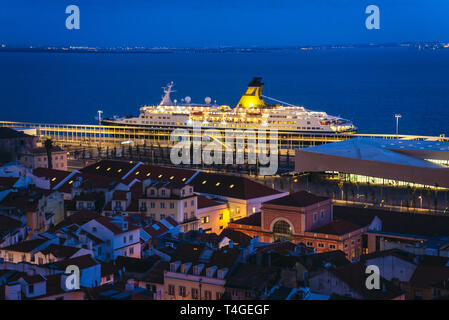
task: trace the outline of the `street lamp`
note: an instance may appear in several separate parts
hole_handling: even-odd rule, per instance
[[[99,125],[101,125],[101,114],[104,112],[101,110],[96,111],[98,112],[98,117]]]
[[[403,117],[399,114],[395,114],[396,122],[396,136],[398,136],[398,126],[399,118]]]

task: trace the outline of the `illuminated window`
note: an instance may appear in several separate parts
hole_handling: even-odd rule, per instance
[[[208,181],[205,180],[201,183],[204,184]]]
[[[234,186],[234,184],[232,184],[228,187],[231,188],[235,187]]]
[[[157,177],[160,178],[162,177],[162,174],[161,174]]]
[[[273,227],[273,231],[274,233],[283,234],[291,234],[292,232],[291,227],[286,221],[280,220],[275,223]]]
[[[151,175],[150,171],[149,174],[148,172],[146,176],[150,176]]]

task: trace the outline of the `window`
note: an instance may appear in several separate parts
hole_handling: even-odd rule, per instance
[[[129,250],[129,254],[132,255],[134,254],[134,249],[132,246]]]
[[[256,213],[256,207],[252,207],[252,213]]]
[[[129,241],[132,241],[133,239],[133,235],[131,235],[133,234],[129,235]]]
[[[329,246],[330,249],[334,249],[337,247],[335,245],[331,244]]]
[[[204,217],[201,219],[202,224],[203,223],[208,223],[210,221],[210,217],[208,216]]]
[[[150,203],[150,208],[155,208],[155,203],[153,202]]]
[[[207,290],[204,292],[204,296],[205,300],[212,300],[212,292]]]
[[[175,206],[173,202],[171,202],[170,205],[170,209],[173,209]]]
[[[191,289],[192,299],[193,299],[197,300],[198,298],[198,290],[197,288],[193,288]]]
[[[324,244],[322,243],[318,243],[318,247],[323,248],[324,248]]]
[[[28,292],[31,294],[35,293],[34,292],[34,285],[32,284],[31,283],[28,287]]]
[[[316,222],[317,220],[317,216],[318,216],[316,212],[314,213],[313,214],[313,221]]]
[[[126,243],[126,236],[123,237],[123,242]]]
[[[184,201],[184,208],[187,208],[187,201]]]
[[[285,234],[291,234],[292,230],[291,231],[291,227],[286,221],[280,220],[275,223],[273,227],[273,231],[274,233]]]
[[[44,258],[39,257],[38,260],[38,264],[40,265],[44,264],[43,259]]]
[[[222,294],[223,293],[217,292],[216,293],[216,300],[221,300]]]
[[[323,220],[324,220],[324,210],[321,210],[320,215],[320,219]]]
[[[223,220],[223,214],[222,212],[219,216],[219,220]]]
[[[165,214],[160,214],[160,219],[162,219],[160,220],[165,219]]]
[[[92,229],[93,232],[96,232],[97,230],[96,226],[95,228],[94,226]]]
[[[166,195],[166,190],[164,189],[161,190],[161,195],[164,196]]]
[[[310,241],[306,243],[307,246],[312,247],[313,246],[313,242],[310,242]]]
[[[165,208],[165,203],[161,202],[160,204],[160,208],[163,209]]]
[[[194,206],[194,200],[191,200],[191,206]]]
[[[186,287],[182,286],[180,286],[179,289],[179,295],[182,297],[186,297]]]
[[[172,296],[175,295],[175,286],[173,285],[169,285],[168,288],[168,294]]]

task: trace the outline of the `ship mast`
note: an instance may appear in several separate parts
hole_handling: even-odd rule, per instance
[[[174,85],[173,81],[171,81],[166,87],[162,87],[164,91],[165,95],[162,97],[162,101],[160,102],[159,106],[172,106],[174,105],[170,97],[170,93],[176,92],[177,91],[171,89]]]

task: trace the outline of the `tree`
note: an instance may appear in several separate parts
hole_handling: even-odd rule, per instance
[[[48,163],[48,168],[51,169],[52,169],[52,157],[53,141],[50,139],[46,139],[44,143],[44,146],[46,150]]]

